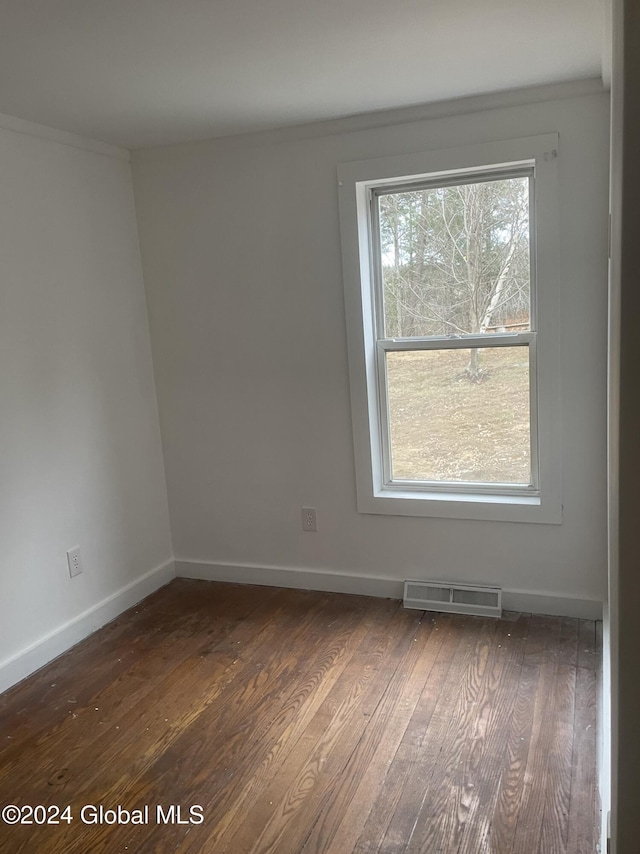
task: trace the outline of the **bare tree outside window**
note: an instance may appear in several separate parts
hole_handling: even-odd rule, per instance
[[[524,331],[530,328],[529,193],[528,176],[388,193],[379,195],[379,226],[384,302],[385,334],[390,338],[488,333],[506,330]],[[477,349],[472,349],[466,371],[469,381],[480,382],[486,377]]]
[[[423,342],[385,355],[385,366],[392,479],[438,482],[531,483],[532,474],[530,422],[530,352],[522,341],[505,341],[504,334],[530,332],[530,184],[528,174],[457,183],[390,189],[383,187],[376,191],[380,280],[383,308],[384,339],[419,339]],[[484,341],[473,347],[451,349],[452,343],[442,339],[481,335]],[[432,339],[426,352],[424,339]]]

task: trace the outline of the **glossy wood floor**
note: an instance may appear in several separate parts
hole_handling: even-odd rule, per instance
[[[595,850],[596,803],[595,788],[596,627],[590,621],[508,614],[501,621],[408,611],[391,600],[177,580],[0,698],[0,805],[47,805],[49,819],[70,804],[71,824],[0,826],[0,851],[10,853],[178,852],[384,854],[453,852],[508,854],[586,854]],[[99,807],[127,810],[145,824],[91,824]]]

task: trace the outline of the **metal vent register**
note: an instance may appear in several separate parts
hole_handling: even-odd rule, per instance
[[[502,617],[501,588],[451,583],[406,580],[404,584],[404,594],[403,605],[407,608],[483,616]]]

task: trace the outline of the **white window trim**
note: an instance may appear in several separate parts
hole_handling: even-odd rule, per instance
[[[559,146],[557,133],[538,136],[339,164],[338,177],[343,266],[358,511],[364,513],[523,522],[562,523],[560,446],[561,440],[560,408],[559,227],[557,170]],[[379,415],[378,360],[380,351],[375,332],[369,211],[370,188],[376,186],[406,182],[419,177],[451,177],[451,173],[480,173],[534,163],[535,176],[535,210],[531,225],[536,237],[532,244],[536,275],[535,312],[537,316],[536,351],[537,386],[532,395],[537,432],[538,484],[532,495],[521,489],[479,490],[474,486],[440,484],[433,488],[418,484],[385,484]]]

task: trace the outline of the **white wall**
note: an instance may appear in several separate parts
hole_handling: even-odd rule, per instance
[[[507,589],[602,601],[606,596],[606,383],[608,96],[595,94],[350,131],[334,125],[136,152],[132,165],[160,407],[175,555],[178,561],[193,561],[193,572],[207,572],[197,563],[212,563],[211,576],[286,580],[287,573],[261,573],[260,567],[315,570],[372,577],[371,590],[379,579],[422,577],[492,582]],[[560,132],[562,283],[563,486],[564,522],[561,526],[372,516],[356,513],[336,181],[336,163],[552,131]],[[300,506],[318,507],[318,534],[303,534],[300,529]]]
[[[153,586],[157,573],[136,586],[143,576],[172,560],[161,446],[129,162],[121,157],[105,155],[56,141],[67,136],[1,117],[0,134],[0,690],[63,649]],[[69,579],[65,550],[80,544],[85,570],[83,576]],[[28,133],[10,131],[6,126],[26,129]]]

